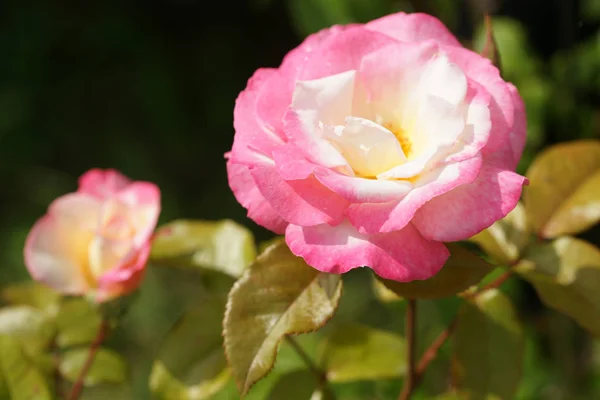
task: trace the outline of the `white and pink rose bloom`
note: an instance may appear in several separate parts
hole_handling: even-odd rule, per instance
[[[160,211],[160,192],[157,186],[148,182],[132,181],[116,171],[92,169],[80,178],[77,192],[61,196],[50,205],[46,215],[36,222],[28,236],[25,247],[25,263],[32,277],[64,294],[90,296],[100,303],[129,293],[136,289],[142,280],[150,251],[152,237]]]
[[[423,280],[437,274],[450,254],[443,243],[467,239],[502,218],[516,206],[526,179],[514,172],[525,144],[526,126],[524,105],[515,87],[501,78],[498,69],[487,59],[463,47],[438,19],[428,15],[398,13],[361,25],[335,26],[312,35],[285,57],[280,67],[258,69],[236,101],[234,116],[235,137],[232,150],[226,155],[229,183],[238,201],[246,208],[251,219],[276,233],[284,233],[291,251],[316,269],[332,273],[343,273],[360,266],[368,266],[383,278],[400,281]]]

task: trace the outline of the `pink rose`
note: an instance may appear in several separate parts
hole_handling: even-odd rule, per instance
[[[51,204],[46,215],[36,222],[29,234],[25,246],[25,263],[32,277],[65,294],[78,294],[92,295],[99,303],[132,292],[141,282],[150,251],[151,239],[160,211],[160,191],[156,185],[146,182],[132,182],[117,171],[92,169],[80,178],[78,191],[60,197]]]
[[[230,186],[239,202],[247,209],[249,217],[261,225],[285,236],[291,251],[320,271],[342,273],[360,266],[369,266],[381,277],[400,281],[423,280],[437,273],[449,255],[443,243],[469,238],[505,215],[517,205],[525,178],[513,172],[522,153],[526,130],[524,105],[515,87],[504,81],[490,61],[463,47],[441,22],[429,15],[397,13],[362,25],[335,26],[311,36],[286,56],[278,69],[258,69],[237,99],[234,114],[235,138],[232,151],[226,155]]]

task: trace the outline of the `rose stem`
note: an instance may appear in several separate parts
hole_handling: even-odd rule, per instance
[[[91,344],[89,350],[87,358],[80,372],[78,377],[73,386],[70,393],[69,392],[68,400],[77,400],[79,397],[82,391],[85,378],[91,367],[93,363],[95,356],[99,349],[101,344],[107,336],[109,330],[109,326],[108,321],[103,319],[101,323],[98,331],[96,336],[94,340]]]
[[[405,332],[407,344],[407,370],[403,389],[398,400],[409,400],[415,385],[416,381],[415,360],[415,349],[416,345],[415,340],[416,318],[416,300],[409,299],[407,304],[406,315]]]
[[[441,332],[438,336],[424,353],[419,362],[416,368],[415,374],[413,378],[413,389],[419,384],[426,370],[430,364],[437,356],[439,350],[452,334],[456,328],[458,321],[457,317],[454,319],[445,330]],[[473,294],[466,298],[473,298],[491,289],[498,288],[514,274],[510,269],[493,281],[479,289]]]

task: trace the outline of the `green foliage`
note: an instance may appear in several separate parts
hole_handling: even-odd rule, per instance
[[[361,380],[373,380],[395,378],[403,376],[406,370],[406,342],[403,338],[393,333],[365,326],[352,324],[339,326],[327,336],[323,343],[320,358],[320,363],[326,372],[328,380],[332,382],[343,382]]]
[[[93,386],[102,383],[109,383],[116,384],[123,383],[126,378],[127,372],[127,367],[125,362],[121,356],[113,351],[100,348],[95,355],[93,361],[89,370],[85,376],[84,383],[86,385]],[[88,359],[89,353],[89,349],[86,347],[78,349],[70,350],[62,354],[59,367],[60,375],[74,383],[79,376],[82,368]]]
[[[54,290],[33,281],[16,284],[3,288],[0,297],[11,304],[15,304],[29,306],[48,312],[51,315],[56,314],[58,304],[60,297]]]
[[[332,316],[337,306],[341,294],[342,284],[340,276],[322,273],[310,267],[300,258],[293,255],[283,242],[270,246],[246,272],[230,291],[224,323],[225,351],[234,376],[242,394],[246,394],[252,385],[268,373],[274,363],[279,343],[286,335],[314,331],[324,325]]]
[[[189,399],[198,400],[208,398],[217,392],[228,382],[230,375],[223,349],[222,322],[225,306],[224,302],[218,297],[201,303],[197,308],[186,312],[171,330],[163,342],[156,361],[155,361],[150,379],[150,387],[154,393],[165,399]]]
[[[283,399],[290,400],[304,400],[308,399],[315,400],[334,400],[335,396],[328,387],[318,381],[313,373],[303,370],[297,370],[281,376],[273,387],[266,400],[279,400]]]
[[[0,335],[9,335],[20,341],[22,345],[29,355],[34,355],[38,354],[48,347],[54,335],[54,328],[48,318],[41,312],[32,307],[26,306],[13,306],[0,309]]]
[[[151,260],[156,263],[207,269],[211,269],[228,274],[234,277],[239,277],[245,269],[256,257],[256,250],[252,234],[245,228],[232,221],[226,220],[218,222],[183,220],[177,220],[162,227],[158,230],[152,247]]]
[[[61,347],[68,347],[87,344],[91,343],[96,336],[101,324],[102,318],[97,309],[88,300],[81,298],[64,299],[61,303],[59,311],[56,318],[57,334],[56,342]]]
[[[494,268],[481,258],[459,244],[449,243],[447,245],[451,254],[445,265],[436,275],[429,279],[424,281],[416,281],[405,283],[387,280],[381,280],[387,288],[391,290],[401,297],[417,299],[420,298],[438,298],[451,296],[466,290],[480,281]]]
[[[468,399],[513,399],[519,383],[521,379],[521,375],[524,352],[524,341],[523,328],[509,299],[498,290],[492,289],[476,297],[471,301],[467,302],[460,310],[457,330],[454,337],[454,344],[453,373],[460,391]]]
[[[522,262],[514,268],[518,273],[534,285],[543,301],[549,306],[570,316],[582,326],[596,335],[600,335],[600,293],[598,289],[600,285],[600,250],[594,246],[582,240],[569,237],[561,237],[551,242],[531,247],[525,254]]]
[[[485,252],[489,256],[500,264],[509,265],[516,261],[527,244],[530,238],[530,229],[527,220],[525,210],[522,203],[518,203],[516,207],[504,218],[496,222],[492,226],[469,239],[480,246]]]
[[[524,198],[527,214],[535,231],[544,238],[553,238],[561,235],[577,233],[589,228],[600,220],[600,194],[598,187],[600,168],[600,141],[579,141],[554,146],[541,153],[526,173],[531,183],[524,190]]]
[[[0,335],[0,370],[2,374],[4,382],[12,400],[51,400],[53,397],[47,380],[45,376],[26,353],[23,348],[21,342],[16,338],[6,335]]]

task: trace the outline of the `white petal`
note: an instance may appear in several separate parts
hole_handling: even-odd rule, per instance
[[[337,129],[330,131],[328,137],[342,153],[356,174],[368,177],[372,177],[376,176],[380,173],[405,162],[406,158],[397,139],[391,131],[378,124],[366,119],[354,117],[347,117],[345,127],[337,127]]]

